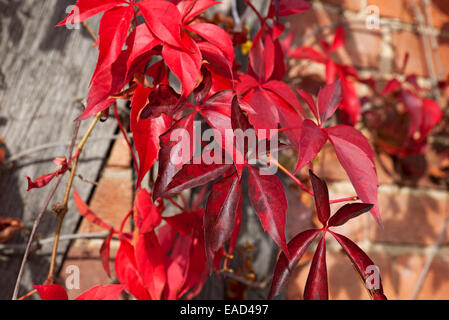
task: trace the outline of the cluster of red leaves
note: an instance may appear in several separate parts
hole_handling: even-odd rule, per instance
[[[432,130],[441,120],[443,115],[439,104],[434,100],[422,97],[422,94],[425,90],[419,86],[416,74],[408,74],[402,82],[397,78],[393,78],[386,83],[381,93],[386,102],[398,106],[403,106],[403,111],[393,107],[391,111],[399,121],[391,121],[391,116],[389,123],[382,123],[381,117],[376,117],[376,112],[374,111],[366,117],[367,121],[369,127],[380,127],[378,135],[386,138],[381,138],[377,141],[380,147],[388,153],[402,157],[409,155],[420,154],[424,154],[427,146],[427,140],[428,136]],[[408,61],[408,54],[406,54],[402,68],[404,71]]]
[[[310,176],[315,197],[315,204],[318,218],[323,226],[321,229],[313,229],[302,232],[294,237],[288,244],[290,259],[282,252],[275,267],[272,284],[270,289],[269,298],[276,296],[287,282],[290,272],[295,267],[310,245],[317,236],[321,237],[313,257],[309,273],[304,291],[304,299],[309,300],[328,300],[328,286],[326,262],[326,240],[325,238],[327,231],[335,238],[351,261],[361,278],[365,283],[369,281],[370,271],[369,267],[374,266],[374,262],[356,244],[346,237],[331,230],[329,228],[341,226],[349,220],[354,218],[370,210],[373,205],[364,203],[355,203],[347,204],[342,207],[331,217],[330,213],[329,196],[327,187],[324,181],[320,179],[310,171]],[[373,299],[378,300],[385,300],[386,298],[383,292],[382,284],[379,276],[377,287],[375,287],[369,292]]]
[[[102,246],[100,253],[106,273],[110,275],[110,243],[114,235],[120,239],[120,246],[115,259],[115,274],[125,290],[138,299],[168,299],[191,298],[199,292],[211,270],[225,268],[235,247],[240,230],[243,177],[247,177],[249,199],[264,229],[282,251],[275,273],[270,296],[276,295],[286,280],[288,272],[298,261],[308,246],[319,233],[323,235],[314,258],[305,293],[305,298],[327,298],[324,233],[330,232],[342,246],[364,280],[366,267],[374,263],[349,239],[328,230],[368,210],[381,225],[377,196],[378,185],[373,152],[366,138],[352,126],[359,120],[361,110],[352,79],[359,80],[354,68],[334,62],[329,54],[344,45],[344,31],[338,27],[333,43],[321,42],[323,54],[308,46],[291,50],[279,39],[285,29],[278,18],[308,10],[311,4],[303,0],[272,0],[267,16],[263,17],[252,7],[260,20],[261,28],[253,40],[247,73],[234,61],[234,47],[242,43],[241,34],[227,31],[201,17],[204,11],[217,3],[213,0],[142,0],[78,0],[76,7],[60,25],[83,20],[103,12],[100,23],[98,48],[99,58],[91,81],[87,107],[78,119],[85,119],[105,110],[118,99],[131,100],[130,125],[138,158],[136,196],[133,209],[124,219],[119,231],[97,217],[75,192],[75,204],[84,217],[110,231]],[[287,202],[283,185],[275,175],[263,175],[255,163],[270,164],[270,158],[251,150],[236,139],[230,144],[219,138],[211,148],[223,158],[242,158],[243,162],[205,163],[203,158],[196,162],[195,153],[179,162],[179,150],[196,149],[194,119],[200,119],[224,139],[226,130],[280,129],[288,141],[269,153],[291,147],[298,152],[297,171],[312,163],[328,140],[333,145],[339,161],[347,173],[359,198],[364,202],[346,205],[331,218],[326,184],[310,173],[319,218],[324,228],[303,232],[288,243],[285,235]],[[295,91],[282,81],[286,72],[286,56],[315,61],[326,65],[326,86],[319,92],[317,100],[303,90]],[[173,216],[164,216],[164,200],[174,201],[171,196],[195,187],[202,187],[193,205],[177,206],[183,211]],[[157,178],[150,193],[141,187],[142,180],[157,161]],[[62,161],[61,169],[34,182],[35,187],[45,186],[54,176],[65,173],[70,162]],[[88,297],[116,296],[119,287],[96,287]],[[337,110],[341,111],[344,124],[328,128],[326,122]],[[181,128],[188,133],[192,141],[171,141],[172,134]],[[58,291],[54,296],[65,297],[60,288],[52,286],[38,289],[43,298],[52,290]],[[131,215],[136,223],[133,232],[125,233],[122,228]],[[181,86],[179,94],[168,79],[170,73],[177,77]],[[297,95],[302,97],[314,119],[308,119]],[[268,145],[272,136],[259,136],[256,143]],[[380,288],[372,294],[374,298],[385,298]],[[424,124],[419,127],[427,131],[428,125]]]

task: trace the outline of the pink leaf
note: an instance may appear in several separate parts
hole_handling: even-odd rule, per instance
[[[110,9],[126,2],[122,0],[78,0],[67,17],[62,21],[55,26],[61,26],[70,24],[79,23],[99,13]]]

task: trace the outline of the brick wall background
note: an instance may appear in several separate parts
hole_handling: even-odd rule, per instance
[[[347,30],[347,45],[335,53],[340,61],[353,64],[364,76],[372,75],[379,79],[388,79],[399,72],[405,52],[410,52],[406,73],[414,72],[418,74],[421,85],[430,87],[433,81],[446,79],[449,74],[449,0],[416,0],[420,10],[426,14],[427,22],[431,16],[431,26],[424,29],[420,28],[410,0],[323,0],[313,2],[313,9],[303,14],[291,17],[288,22],[289,28],[296,31],[294,44],[316,45],[315,34],[331,37],[334,30],[322,27],[344,22]],[[365,250],[381,270],[386,296],[391,299],[408,299],[412,296],[421,273],[432,251],[432,246],[442,231],[449,212],[449,194],[445,186],[437,186],[430,181],[427,174],[414,186],[398,186],[387,171],[378,163],[377,167],[380,182],[379,203],[385,229],[380,229],[369,215],[352,220],[340,232],[354,240]],[[117,139],[90,203],[96,213],[118,227],[119,219],[131,208],[133,196],[132,191],[132,174],[130,154],[124,141]],[[100,240],[77,240],[72,245],[61,271],[59,280],[62,284],[67,276],[64,271],[68,265],[75,264],[81,267],[81,290],[69,290],[69,296],[74,297],[84,290],[95,284],[110,282],[102,269],[99,254]],[[332,241],[328,246],[328,269],[331,299],[369,299],[349,261]],[[449,231],[446,230],[436,252],[417,299],[449,299]],[[327,149],[325,165],[317,168],[319,174],[328,181],[332,199],[355,194],[333,153]],[[308,272],[311,256],[306,256],[295,270],[286,292],[286,297],[290,299],[301,298]],[[297,192],[289,192],[289,234],[293,235],[306,227],[301,222],[295,225],[296,220],[302,221],[296,205],[299,196]],[[378,6],[381,19],[379,30],[368,30],[365,26],[366,10],[369,5]],[[422,36],[423,32],[430,35],[430,50],[432,54],[432,72],[426,61],[426,54]],[[80,233],[100,231],[84,220],[79,229]],[[392,170],[393,165],[390,159],[380,155],[383,166]],[[429,150],[428,158],[436,162],[440,161],[437,154]],[[298,66],[292,66],[292,75],[296,72]],[[113,241],[111,247],[113,252],[117,243]],[[335,204],[333,210],[338,208]]]

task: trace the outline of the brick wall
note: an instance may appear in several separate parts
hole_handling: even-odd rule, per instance
[[[393,164],[389,158],[381,155],[382,165],[389,170],[384,171],[378,160],[377,168],[380,182],[379,203],[384,229],[379,228],[370,216],[353,219],[339,231],[354,240],[362,247],[380,268],[386,294],[391,299],[410,299],[433,245],[443,229],[444,224],[449,214],[449,194],[446,187],[437,186],[430,181],[427,174],[413,187],[395,185],[392,178]],[[428,69],[422,36],[410,0],[323,0],[313,1],[313,9],[303,14],[291,17],[289,21],[291,29],[295,31],[294,43],[317,46],[316,37],[308,35],[315,32],[318,38],[332,39],[333,30],[322,26],[336,26],[343,21],[347,32],[347,45],[336,52],[336,58],[343,62],[352,64],[364,75],[386,80],[398,73],[405,53],[409,52],[410,56],[406,72],[418,73],[422,85],[430,86],[431,73]],[[426,30],[437,39],[438,47],[431,47],[433,55],[432,64],[438,79],[447,79],[449,71],[449,1],[442,0],[432,1],[418,0],[419,10],[431,17],[432,27]],[[334,242],[330,240],[327,255],[331,299],[369,299],[349,261]],[[422,299],[449,299],[449,231],[446,231],[417,298]],[[331,199],[355,194],[334,153],[329,149],[324,152],[325,164],[315,169],[330,183]],[[296,299],[302,295],[310,264],[311,255],[299,264],[288,286],[287,298]],[[380,29],[370,31],[365,27],[366,9],[369,5],[378,6],[380,15]],[[299,70],[323,74],[319,68],[309,64],[306,69],[292,67],[293,75]],[[430,148],[427,157],[429,162],[439,162],[438,156]],[[429,11],[424,10],[426,2],[430,2]],[[339,208],[334,205],[333,211]]]

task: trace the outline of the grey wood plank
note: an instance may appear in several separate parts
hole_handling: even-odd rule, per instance
[[[97,49],[92,47],[92,40],[83,28],[70,30],[64,27],[54,28],[55,24],[64,18],[67,6],[71,5],[76,1],[70,0],[0,0],[0,136],[6,140],[7,157],[40,144],[56,141],[70,141],[74,125],[73,121],[81,110],[76,100],[86,98],[89,83],[97,56]],[[34,178],[57,169],[51,160],[57,156],[65,156],[67,152],[67,145],[33,154],[16,162],[13,168],[2,170],[0,178],[0,215],[20,218],[30,228],[48,193],[49,187],[27,191],[26,175]],[[96,179],[109,149],[110,141],[104,140],[87,143],[78,170],[85,177],[92,180]],[[38,284],[45,280],[48,267],[50,246],[32,254],[29,260],[23,280],[20,294],[27,292],[33,284]],[[0,299],[7,299],[11,298],[22,255],[18,254],[5,256],[0,254]],[[64,222],[63,233],[71,233],[75,231],[80,217],[71,201],[69,205],[70,209]],[[45,214],[38,232],[43,237],[53,235],[57,219],[49,212]],[[108,136],[114,133],[116,127],[115,120],[99,124],[94,131],[93,136]],[[85,200],[91,194],[92,186],[75,179],[74,186]],[[66,176],[55,196],[53,203],[62,199],[65,187]],[[13,243],[23,243],[28,239],[24,233],[19,233],[9,241]],[[80,136],[84,133],[91,120],[85,120],[80,129]],[[68,242],[62,242],[59,251],[65,253]],[[90,22],[95,30],[97,20]],[[62,255],[57,260],[61,261]]]

